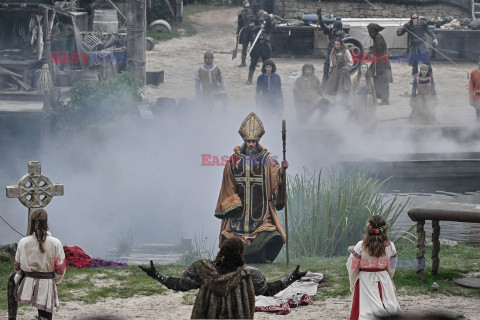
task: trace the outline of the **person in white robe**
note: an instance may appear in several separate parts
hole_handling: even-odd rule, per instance
[[[38,309],[38,319],[42,320],[47,319],[52,319],[53,310],[58,310],[59,306],[59,301],[57,291],[57,286],[63,279],[65,272],[65,256],[62,244],[58,239],[52,236],[48,230],[48,217],[46,211],[41,208],[32,212],[29,236],[23,238],[19,241],[14,264],[15,278],[15,282],[18,287],[16,295],[16,301],[26,304],[30,304]]]
[[[403,314],[399,305],[393,280],[397,257],[397,253],[393,242],[389,241],[387,236],[388,224],[382,216],[378,215],[374,215],[368,222],[367,233],[364,240],[360,241],[353,247],[349,247],[350,255],[346,264],[348,269],[350,284],[350,291],[352,299],[350,320],[372,320],[379,316],[393,314]]]

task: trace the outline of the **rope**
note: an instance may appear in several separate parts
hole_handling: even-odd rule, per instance
[[[408,33],[412,35],[424,43],[425,45],[441,55],[449,61],[454,64],[457,65],[455,62],[429,44],[424,40],[419,37],[409,30],[405,28],[405,29]],[[394,19],[389,17],[388,19],[392,20],[393,21],[401,26],[403,26],[403,24],[397,20]],[[368,0],[363,0],[372,6],[373,8],[378,9],[377,7]]]
[[[10,228],[16,232],[21,236],[23,237],[26,235],[24,235],[19,232],[14,228],[1,216],[0,217]]]

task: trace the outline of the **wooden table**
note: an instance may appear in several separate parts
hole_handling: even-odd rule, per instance
[[[417,223],[417,236],[418,234],[417,245],[418,250],[417,255],[418,266],[417,264],[417,273],[420,280],[425,281],[425,275],[424,271],[425,267],[425,234],[424,225],[426,220],[432,220],[432,229],[433,227],[432,239],[433,245],[431,259],[432,257],[432,275],[437,276],[440,261],[439,257],[440,245],[440,226],[439,221],[446,221],[469,222],[480,223],[480,204],[455,203],[451,203],[436,201],[428,202],[412,209],[408,211],[409,218]]]

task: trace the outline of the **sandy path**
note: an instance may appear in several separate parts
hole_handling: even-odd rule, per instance
[[[183,293],[175,293],[170,291],[165,295],[155,295],[147,297],[142,296],[126,299],[111,299],[95,304],[85,304],[77,302],[70,302],[63,304],[60,310],[54,315],[54,319],[80,319],[90,316],[103,316],[108,319],[116,317],[120,319],[189,319],[192,307],[193,306],[182,304]],[[400,304],[403,310],[408,313],[417,313],[441,312],[455,317],[462,314],[466,319],[475,320],[480,318],[480,312],[478,307],[480,299],[432,294],[430,295],[408,296],[399,296]],[[333,298],[325,301],[316,301],[313,305],[292,309],[291,313],[281,318],[296,319],[349,319],[349,298]],[[34,307],[22,307],[19,311],[19,320],[32,319],[36,312]],[[276,314],[260,312],[255,314],[255,319],[280,319]]]

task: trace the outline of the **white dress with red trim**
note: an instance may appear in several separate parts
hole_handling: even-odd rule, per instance
[[[37,239],[33,235],[22,238],[19,242],[15,258],[14,269],[17,274],[15,277],[16,284],[21,277],[22,272],[28,272],[54,273],[53,279],[39,279],[25,276],[20,284],[16,298],[19,302],[32,305],[38,309],[44,310],[52,313],[54,309],[58,310],[59,306],[59,302],[56,285],[62,281],[65,273],[65,256],[62,244],[57,238],[51,236],[50,232],[47,232],[47,236],[44,244],[45,253],[41,253]]]
[[[393,242],[386,242],[386,254],[379,258],[373,257],[364,250],[363,245],[363,241],[359,241],[355,246],[353,251],[348,258],[347,266],[350,282],[350,289],[352,300],[350,320],[365,320],[376,319],[376,316],[392,314],[403,314],[398,302],[393,277],[396,263],[397,255]]]

